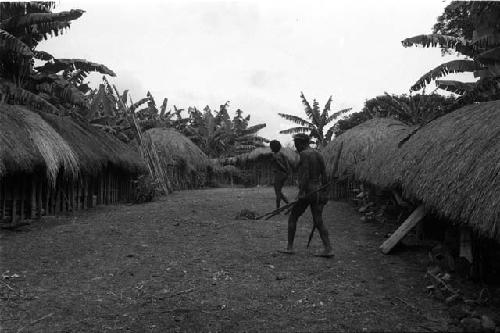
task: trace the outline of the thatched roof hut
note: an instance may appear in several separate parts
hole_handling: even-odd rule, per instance
[[[11,174],[44,172],[50,181],[54,182],[61,169],[67,177],[75,178],[80,170],[79,166],[80,162],[78,157],[65,140],[48,124],[38,115],[21,106],[5,105],[0,105],[0,177]]]
[[[108,168],[113,168],[131,174],[137,174],[145,171],[145,166],[139,153],[135,147],[126,144],[115,137],[83,121],[67,116],[62,117],[49,114],[42,114],[41,116],[51,127],[55,129],[77,155],[81,171],[89,175],[94,175]]]
[[[175,166],[186,169],[186,171],[205,171],[207,167],[211,166],[212,164],[204,152],[195,144],[191,140],[172,128],[153,128],[145,131],[145,137],[149,137],[155,146],[163,163],[167,165]]]
[[[375,118],[361,124],[347,131],[328,144],[322,151],[327,165],[327,174],[333,177],[338,177],[342,178],[348,176],[383,187],[393,187],[399,184],[401,173],[398,150],[398,143],[411,132],[412,128],[397,120],[386,118]],[[336,161],[339,156],[338,167]],[[337,170],[333,169],[337,166]]]
[[[384,188],[397,186],[402,188],[404,196],[424,203],[428,209],[450,220],[470,226],[484,236],[500,240],[500,158],[500,101],[469,105],[435,120],[420,129],[399,149],[397,144],[414,129],[392,119],[373,119],[347,131],[334,140],[323,150],[327,163],[328,174],[332,175],[338,150],[343,144],[336,176],[351,174],[356,178]]]
[[[219,161],[224,165],[230,165],[243,166],[252,163],[266,161],[270,161],[272,157],[272,152],[269,147],[261,147],[255,149],[248,153],[238,155],[233,157],[222,159]],[[299,161],[299,156],[297,152],[284,146],[281,150],[292,166],[297,166]]]
[[[447,218],[467,224],[486,237],[500,239],[500,100],[467,106],[437,119],[416,132],[401,148],[402,170],[402,187],[406,196],[416,198],[422,201],[428,206]]]
[[[136,174],[146,170],[137,151],[110,135],[86,123],[67,116],[63,117],[55,115],[34,113],[22,106],[0,105],[0,177],[10,174],[44,172],[50,181],[54,183],[60,171],[65,178],[76,178],[80,172],[93,176],[106,168],[111,167],[132,174]]]

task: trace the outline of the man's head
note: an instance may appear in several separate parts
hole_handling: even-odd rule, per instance
[[[275,151],[275,153],[280,151],[281,147],[280,141],[276,140],[272,140],[270,143],[270,148],[274,153]]]
[[[294,141],[294,144],[297,150],[297,151],[301,152],[302,151],[308,147],[310,142],[310,138],[308,135],[301,133],[297,134],[296,133],[293,137]]]

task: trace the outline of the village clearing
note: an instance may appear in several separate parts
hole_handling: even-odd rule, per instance
[[[3,277],[0,285],[1,307],[1,326],[3,332],[119,332],[208,331],[371,331],[375,330],[430,331],[455,330],[448,306],[427,294],[425,278],[427,255],[425,251],[408,248],[385,256],[378,249],[391,225],[361,223],[358,213],[347,203],[329,201],[324,213],[336,254],[332,260],[311,256],[322,247],[316,234],[310,249],[305,249],[312,223],[309,211],[299,222],[296,240],[297,255],[292,256],[276,253],[286,245],[286,216],[280,215],[270,220],[235,220],[236,214],[244,208],[259,212],[273,210],[274,196],[272,188],[258,187],[253,189],[225,188],[176,192],[155,202],[138,205],[119,205],[103,206],[65,217],[47,218],[17,230],[1,232],[2,259],[1,266]],[[286,188],[286,194],[293,199],[296,189]]]

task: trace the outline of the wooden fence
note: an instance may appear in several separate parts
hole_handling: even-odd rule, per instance
[[[130,201],[132,197],[135,186],[130,175],[115,173],[109,171],[96,177],[83,176],[73,180],[64,179],[59,176],[54,186],[44,177],[36,175],[19,175],[4,178],[0,180],[0,222],[7,223],[14,225],[25,219],[38,219],[44,216],[52,216],[61,215],[101,205],[105,205]]]

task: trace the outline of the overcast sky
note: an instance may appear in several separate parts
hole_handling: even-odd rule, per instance
[[[410,86],[423,74],[437,65],[456,56],[441,57],[439,49],[403,48],[400,42],[407,37],[428,33],[448,2],[436,0],[414,1],[389,0],[377,1],[258,1],[254,0],[236,1],[81,1],[56,1],[55,12],[76,8],[87,11],[65,34],[42,43],[37,49],[50,52],[57,58],[83,58],[106,65],[118,75],[112,79],[120,90],[129,89],[134,100],[140,100],[149,89],[159,104],[167,96],[170,108],[174,104],[178,107],[196,106],[201,109],[208,104],[214,109],[229,99],[231,116],[238,107],[252,115],[252,124],[265,122],[268,126],[260,133],[264,136],[289,141],[289,136],[279,136],[278,131],[293,125],[277,116],[278,112],[304,116],[299,94],[302,90],[309,101],[316,97],[322,108],[329,96],[333,95],[332,110],[350,107],[355,111],[360,111],[365,100],[386,92],[399,94],[407,93]],[[99,84],[100,76],[91,76],[92,83]]]

